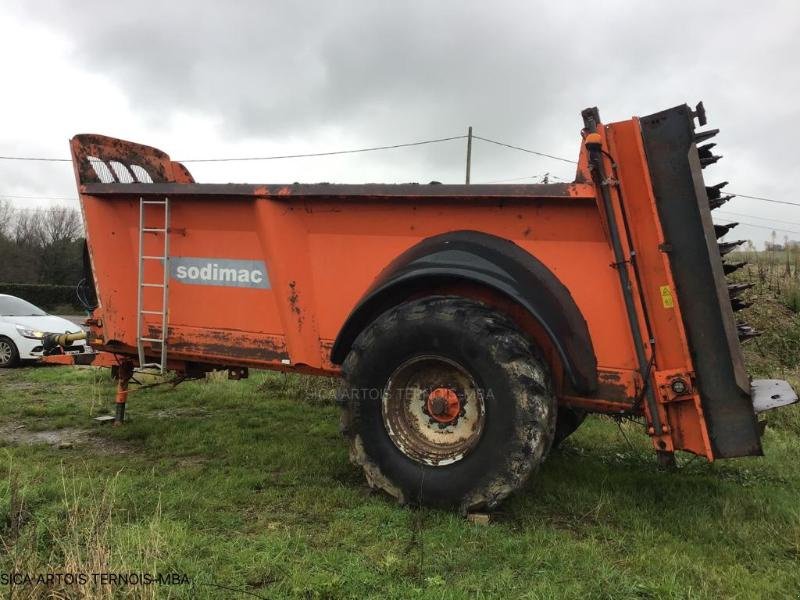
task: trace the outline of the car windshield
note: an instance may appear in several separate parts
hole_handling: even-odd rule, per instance
[[[11,316],[15,317],[26,316],[45,316],[48,314],[34,305],[17,297],[9,296],[0,296],[0,316]]]

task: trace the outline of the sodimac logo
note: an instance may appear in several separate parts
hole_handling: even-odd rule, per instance
[[[170,270],[172,279],[185,284],[270,289],[270,281],[264,261],[211,258],[181,257],[170,257]]]

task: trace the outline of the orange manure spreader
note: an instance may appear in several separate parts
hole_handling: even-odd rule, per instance
[[[762,454],[758,412],[798,400],[786,381],[749,379],[739,343],[757,333],[734,318],[745,284],[728,284],[725,276],[742,265],[722,258],[740,243],[719,241],[729,228],[712,223],[711,211],[727,200],[719,184],[704,183],[703,170],[717,160],[706,141],[718,132],[705,126],[702,103],[694,109],[684,105],[643,117],[603,125],[596,109],[585,109],[576,177],[572,183],[509,185],[196,184],[187,168],[155,148],[98,135],[77,135],[70,143],[87,235],[86,274],[96,306],[87,322],[90,345],[114,356],[119,365],[118,422],[123,420],[129,379],[137,369],[193,375],[220,368],[244,378],[249,367],[341,376],[342,427],[354,462],[362,467],[369,483],[401,501],[469,510],[491,508],[523,484],[551,450],[592,412],[641,418],[661,462],[668,465],[679,450],[714,459]],[[67,341],[50,335],[49,346]]]

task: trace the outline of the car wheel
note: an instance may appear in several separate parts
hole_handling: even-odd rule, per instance
[[[17,366],[19,363],[19,354],[16,346],[12,340],[6,337],[0,337],[0,368],[9,368]]]
[[[380,316],[358,336],[342,367],[345,380],[339,394],[343,431],[349,439],[351,460],[362,467],[369,484],[394,496],[400,503],[457,508],[463,513],[481,508],[491,508],[520,487],[544,459],[552,443],[556,419],[556,406],[548,367],[531,344],[509,318],[476,301],[458,297],[429,297],[401,304]]]

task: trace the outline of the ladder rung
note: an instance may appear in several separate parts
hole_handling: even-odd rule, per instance
[[[159,363],[144,363],[139,369],[156,368],[160,370],[163,366]]]
[[[165,232],[168,230],[165,228],[143,228],[142,231],[145,232]]]
[[[146,283],[145,283],[140,284],[144,287],[159,287],[163,288],[164,286],[164,284]]]
[[[167,256],[154,256],[144,255],[140,257],[143,259],[160,260],[165,260]]]
[[[164,311],[143,310],[142,310],[141,309],[140,314],[142,314],[163,315],[164,315]]]
[[[168,204],[166,200],[158,201],[144,201],[143,199],[142,204],[160,205],[164,205]]]
[[[154,338],[149,338],[143,337],[139,340],[150,342],[164,343],[164,339]]]

